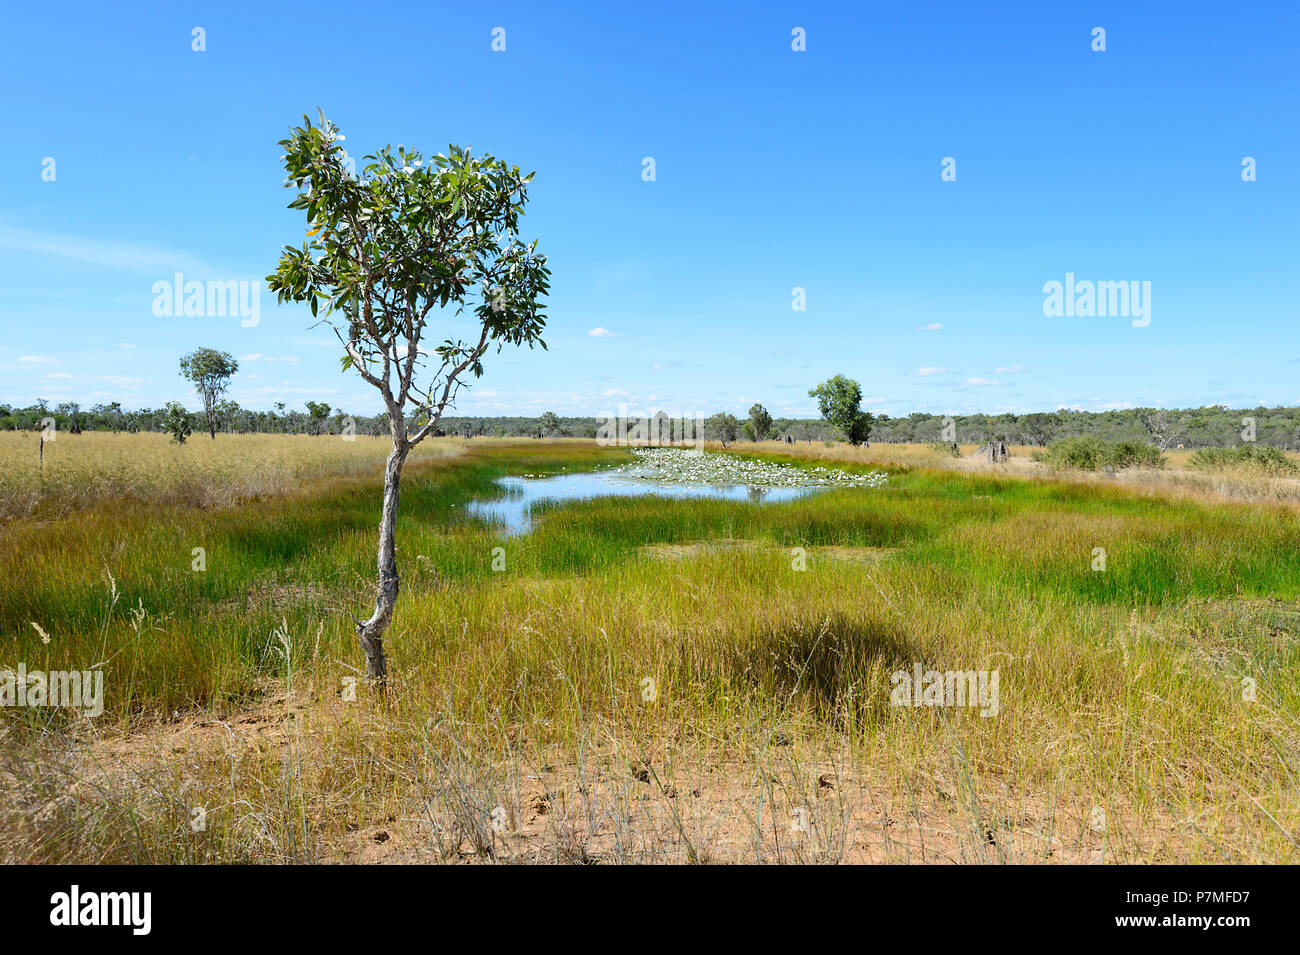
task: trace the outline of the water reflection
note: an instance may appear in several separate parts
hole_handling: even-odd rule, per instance
[[[505,493],[499,498],[471,501],[466,508],[468,514],[502,526],[508,536],[524,533],[531,527],[531,507],[537,503],[616,496],[623,497],[653,496],[680,499],[704,498],[769,503],[793,500],[807,495],[818,488],[692,484],[649,481],[630,471],[566,474],[545,478],[504,478],[497,481]]]

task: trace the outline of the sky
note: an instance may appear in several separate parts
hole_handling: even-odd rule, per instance
[[[778,417],[817,415],[807,390],[837,372],[860,381],[868,410],[895,415],[1169,406],[1299,404],[1300,5],[1293,2],[1016,3],[393,3],[383,4],[11,4],[0,54],[0,403],[120,401],[127,409],[198,400],[178,371],[179,356],[201,345],[231,352],[241,363],[229,397],[254,410],[318,400],[360,415],[381,410],[377,392],[339,364],[340,344],[299,305],[279,306],[264,285],[284,245],[303,241],[303,213],[289,210],[277,142],[319,106],[340,127],[354,156],[391,142],[435,153],[456,142],[537,172],[520,234],[539,239],[553,273],[544,350],[493,353],[452,414],[597,415],[615,412],[742,413],[759,401]],[[245,282],[258,301],[258,317],[155,315],[155,282]],[[1045,314],[1050,285],[1136,281],[1146,315]],[[465,326],[438,315],[429,337]]]

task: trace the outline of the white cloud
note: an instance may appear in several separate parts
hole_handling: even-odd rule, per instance
[[[946,372],[948,369],[941,367],[922,367],[916,371],[908,374],[918,377],[926,377]]]
[[[1006,367],[995,369],[995,374],[1019,374],[1024,372],[1025,370],[1021,365],[1013,365]]]
[[[38,364],[53,363],[57,360],[48,356],[36,355],[29,355],[27,356],[21,356],[17,361],[24,363]]]
[[[240,356],[238,360],[241,362],[252,362],[263,361],[269,363],[283,362],[296,363],[300,362],[299,358],[292,356],[284,356],[280,357],[268,356],[261,353],[253,353],[248,355]]]
[[[50,373],[43,376],[47,379],[71,379],[81,376],[73,374],[62,372]]]
[[[944,327],[942,323],[936,322],[915,326],[915,330],[922,331],[935,331],[942,330]]]
[[[614,337],[618,334],[602,326],[598,326],[589,330],[587,334],[591,337],[603,338]]]
[[[142,383],[145,379],[119,375],[106,375],[104,376],[99,376],[99,380],[108,382],[121,387],[138,385]]]
[[[963,387],[983,387],[1000,385],[1005,383],[994,380],[975,377],[966,379],[963,383]]]
[[[134,349],[138,346],[134,343],[118,343],[115,347],[122,349]]]

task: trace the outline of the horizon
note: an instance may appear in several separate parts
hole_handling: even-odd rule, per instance
[[[1275,2],[1252,6],[1250,17],[1222,19],[1214,10],[1130,11],[1115,3],[993,12],[949,5],[917,24],[901,3],[870,12],[839,4],[811,13],[763,3],[741,20],[679,4],[648,12],[582,8],[563,18],[513,3],[485,12],[413,10],[399,27],[359,21],[349,39],[358,63],[437,49],[426,75],[379,97],[349,74],[313,70],[307,95],[298,63],[275,55],[276,37],[323,49],[328,29],[260,8],[254,30],[241,9],[199,14],[166,11],[131,23],[80,2],[58,22],[24,7],[0,45],[11,78],[39,76],[32,95],[6,104],[11,147],[0,162],[8,188],[0,205],[0,307],[9,336],[0,356],[6,402],[154,407],[196,399],[177,369],[180,355],[204,345],[241,360],[228,397],[254,412],[316,399],[366,416],[381,411],[378,395],[353,374],[339,372],[340,346],[303,306],[278,306],[264,285],[282,246],[302,241],[301,215],[288,209],[277,140],[320,105],[359,156],[390,142],[436,154],[455,142],[537,172],[521,232],[548,254],[554,275],[545,337],[550,350],[494,352],[449,417],[600,416],[624,404],[651,412],[740,414],[759,401],[777,418],[817,418],[808,388],[838,372],[862,382],[865,409],[892,417],[1200,407],[1259,408],[1300,406],[1293,288],[1299,249],[1292,220],[1300,189],[1285,170],[1298,142],[1289,122],[1296,9]],[[156,286],[182,281],[261,283],[255,318],[160,316]],[[1096,282],[1092,316],[1068,293],[1053,313],[1051,283],[1074,289]],[[59,28],[71,19],[91,42],[62,42]],[[1131,315],[1103,313],[1131,289]],[[493,50],[495,28],[505,28],[505,51]],[[1096,26],[1106,29],[1104,51],[1093,50]]]

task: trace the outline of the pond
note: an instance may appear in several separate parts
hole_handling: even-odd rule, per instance
[[[758,504],[791,501],[830,486],[878,487],[886,482],[884,473],[861,475],[825,468],[806,469],[705,452],[676,449],[636,449],[637,462],[610,470],[547,476],[506,477],[496,482],[505,492],[501,498],[474,500],[467,505],[466,513],[502,527],[508,537],[523,533],[531,529],[533,504],[615,496],[624,497],[650,496],[680,499],[702,498],[747,501]]]

